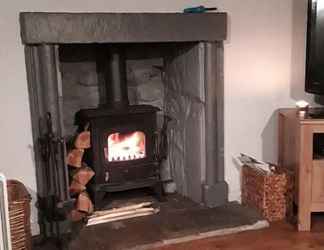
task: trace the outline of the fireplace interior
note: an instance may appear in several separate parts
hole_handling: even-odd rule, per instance
[[[76,130],[80,132],[87,128],[91,131],[91,141],[92,147],[85,152],[84,159],[88,166],[93,168],[95,175],[88,186],[91,196],[96,208],[102,207],[109,202],[109,192],[116,192],[144,187],[151,187],[160,201],[162,197],[162,181],[168,192],[176,191],[198,202],[202,202],[201,180],[204,169],[196,168],[204,162],[203,148],[204,140],[201,135],[204,131],[203,122],[205,110],[204,101],[204,86],[199,85],[199,71],[197,57],[201,48],[199,43],[139,43],[141,44],[62,45],[59,50],[62,79],[65,137],[72,138]],[[168,130],[165,129],[171,119]]]

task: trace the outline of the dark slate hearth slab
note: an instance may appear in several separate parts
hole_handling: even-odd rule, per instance
[[[160,204],[161,211],[157,215],[136,218],[83,228],[80,233],[69,245],[69,249],[74,250],[95,250],[99,249],[110,250],[133,249],[141,249],[145,248],[151,249],[155,245],[163,244],[161,242],[175,241],[179,238],[194,236],[217,230],[233,228],[246,225],[252,225],[263,219],[258,213],[237,203],[233,202],[221,207],[213,208],[205,208],[189,200],[178,195],[168,197],[168,202]],[[41,248],[36,248],[36,250],[50,249],[48,245]]]
[[[57,13],[35,12],[24,12],[20,14],[21,34],[22,40],[24,44],[37,44],[48,43],[55,44],[78,43],[129,43],[152,42],[179,42],[202,41],[221,41],[225,39],[227,30],[226,23],[227,18],[226,13],[210,13],[194,14],[172,13]]]

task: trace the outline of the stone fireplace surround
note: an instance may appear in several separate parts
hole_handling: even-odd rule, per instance
[[[224,178],[223,141],[223,47],[222,43],[226,36],[226,13],[191,14],[171,13],[21,13],[20,18],[22,40],[25,46],[25,52],[35,153],[38,196],[42,198],[52,194],[60,201],[69,200],[67,167],[65,162],[67,129],[64,120],[64,86],[65,82],[62,78],[62,63],[59,53],[61,47],[69,45],[78,46],[101,44],[115,44],[149,46],[167,48],[167,53],[159,56],[163,61],[164,75],[163,80],[165,97],[162,111],[176,120],[175,125],[170,128],[169,134],[169,158],[165,167],[168,176],[175,181],[178,192],[197,202],[202,203],[209,207],[221,205],[227,202],[227,185]],[[39,140],[47,132],[46,123],[46,115],[49,111],[52,118],[53,133],[58,142],[56,157],[54,161],[58,171],[60,191],[55,193],[48,186],[45,182],[44,171],[45,164],[41,156]],[[100,104],[100,92],[96,101]],[[97,87],[100,91],[100,82]]]

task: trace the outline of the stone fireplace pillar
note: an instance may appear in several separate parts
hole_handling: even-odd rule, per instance
[[[205,84],[206,106],[206,121],[205,125],[206,137],[206,180],[203,189],[203,198],[206,205],[212,207],[225,203],[227,200],[228,189],[227,184],[224,179],[224,92],[223,69],[223,45],[220,43],[214,43],[210,42],[204,44],[205,54]]]
[[[58,45],[53,45],[43,44],[41,45],[29,45],[25,47],[26,62],[29,92],[29,96],[31,113],[34,144],[34,149],[37,169],[37,173],[42,177],[38,179],[38,193],[54,195],[54,190],[56,185],[59,192],[55,194],[62,200],[69,199],[68,190],[68,178],[67,173],[62,166],[65,166],[65,151],[64,132],[62,110],[62,96],[61,81],[58,66],[59,68],[57,53]],[[52,131],[58,141],[56,150],[57,150],[56,158],[49,163],[48,169],[51,171],[56,167],[52,164],[59,166],[57,174],[62,181],[57,183],[50,179],[48,183],[44,172],[44,165],[48,164],[42,158],[42,147],[40,140],[45,134],[50,132],[48,126],[48,114],[51,114],[51,123]],[[46,189],[42,188],[47,185]]]

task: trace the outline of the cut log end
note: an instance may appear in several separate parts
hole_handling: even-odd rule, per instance
[[[83,212],[78,211],[78,210],[75,209],[73,210],[69,213],[68,218],[69,219],[74,222],[77,222],[82,220],[86,218],[87,214]]]
[[[67,163],[68,165],[73,167],[80,168],[82,167],[82,160],[84,153],[84,149],[74,149],[70,151],[67,156]]]
[[[69,189],[71,195],[79,194],[80,193],[86,190],[86,187],[83,185],[79,183],[75,180],[72,180],[72,182]]]
[[[90,198],[88,193],[85,191],[81,193],[80,193],[79,197],[78,197],[76,205],[76,209],[80,212],[83,212],[87,214],[92,214],[94,211],[94,207],[92,202]]]
[[[93,170],[89,167],[83,164],[83,167],[80,168],[73,172],[72,175],[73,180],[84,186],[88,183],[95,174]]]
[[[90,144],[91,136],[90,131],[84,131],[77,135],[77,136],[74,143],[75,148],[80,149],[87,149],[91,147],[91,142]]]

